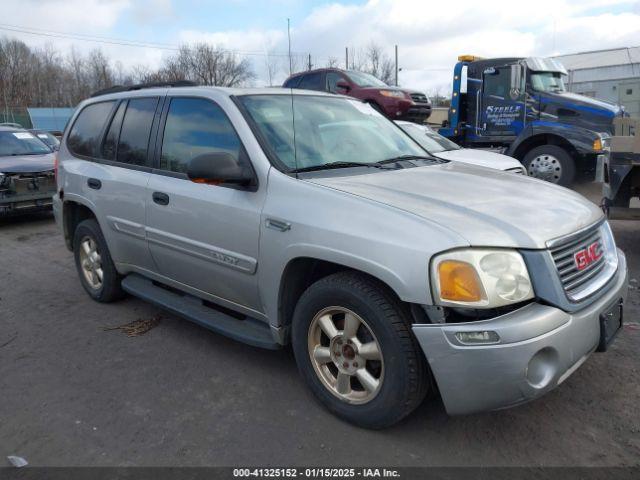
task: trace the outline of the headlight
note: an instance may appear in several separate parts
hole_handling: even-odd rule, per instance
[[[395,90],[380,90],[379,93],[384,96],[388,97],[399,98],[405,98],[405,96],[404,92]]]
[[[512,250],[490,249],[464,249],[444,253],[434,257],[431,266],[431,277],[435,300],[437,304],[486,308],[492,308],[520,302],[534,297],[533,287],[525,264],[520,254]]]

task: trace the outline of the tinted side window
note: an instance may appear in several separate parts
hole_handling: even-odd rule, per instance
[[[105,137],[101,150],[101,158],[109,160],[115,160],[117,147],[118,138],[119,136],[125,109],[128,102],[124,101],[119,106],[115,114]]]
[[[108,119],[115,102],[111,101],[92,104],[84,108],[78,116],[69,134],[67,142],[68,147],[72,153],[85,156],[94,157],[99,157],[98,152],[103,129]]]
[[[190,98],[173,98],[170,104],[163,136],[161,162],[161,169],[186,173],[189,162],[194,158],[200,155],[218,152],[228,152],[239,162],[241,142],[227,117],[221,108],[210,101],[204,99]]]
[[[328,72],[326,77],[327,79],[327,90],[333,93],[335,93],[338,91],[337,86],[337,82],[341,80],[347,81],[346,80],[342,75],[341,75],[335,72]]]
[[[143,166],[147,164],[147,154],[151,130],[156,107],[158,102],[158,98],[142,98],[129,100],[124,117],[117,152],[117,161],[124,163]]]
[[[318,90],[325,90],[323,83],[323,75],[320,72],[305,74],[297,88],[303,89]]]
[[[298,76],[290,78],[283,84],[283,88],[297,88],[300,81],[301,80],[301,76]]]

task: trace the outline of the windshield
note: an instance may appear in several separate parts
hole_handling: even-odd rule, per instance
[[[408,124],[402,123],[398,125],[426,150],[430,153],[438,153],[444,151],[461,149],[458,145],[435,132],[428,127],[415,124]]]
[[[350,79],[360,87],[387,87],[388,85],[382,81],[372,75],[359,71],[349,70],[347,72]]]
[[[38,131],[40,132],[33,132],[40,140],[50,147],[54,148],[59,146],[60,142],[55,136],[50,133],[46,132]]]
[[[565,87],[560,73],[554,72],[531,72],[530,77],[532,88],[537,91],[544,92],[549,92],[556,93],[565,91]]]
[[[2,131],[0,134],[0,156],[34,155],[51,153],[51,149],[31,133],[24,131]]]
[[[287,171],[317,167],[340,162],[352,162],[365,165],[403,156],[425,156],[425,152],[391,122],[368,105],[357,100],[336,97],[297,95],[250,95],[238,97],[257,126],[269,149],[277,158],[278,168]]]

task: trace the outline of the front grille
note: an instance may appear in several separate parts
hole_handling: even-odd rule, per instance
[[[550,250],[554,262],[562,285],[569,298],[576,297],[579,292],[591,283],[605,267],[607,263],[606,246],[603,241],[601,228],[597,227],[589,230],[575,238],[571,238],[566,242]],[[599,242],[599,249],[600,257],[593,261],[583,268],[579,270],[576,259],[576,254],[586,249],[595,242]]]
[[[428,103],[428,99],[425,94],[421,93],[411,93],[410,95],[412,99],[415,103]]]

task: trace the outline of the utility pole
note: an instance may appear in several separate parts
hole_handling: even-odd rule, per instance
[[[398,47],[399,46],[395,45],[395,86],[398,86]]]
[[[349,54],[348,47],[345,47],[345,69],[349,70]]]
[[[287,23],[288,43],[288,52],[289,62],[290,76],[293,72],[292,71],[292,66],[291,47],[290,26],[290,20],[291,19],[287,18]]]
[[[308,54],[308,70],[311,70],[312,68],[311,58],[311,54]]]

